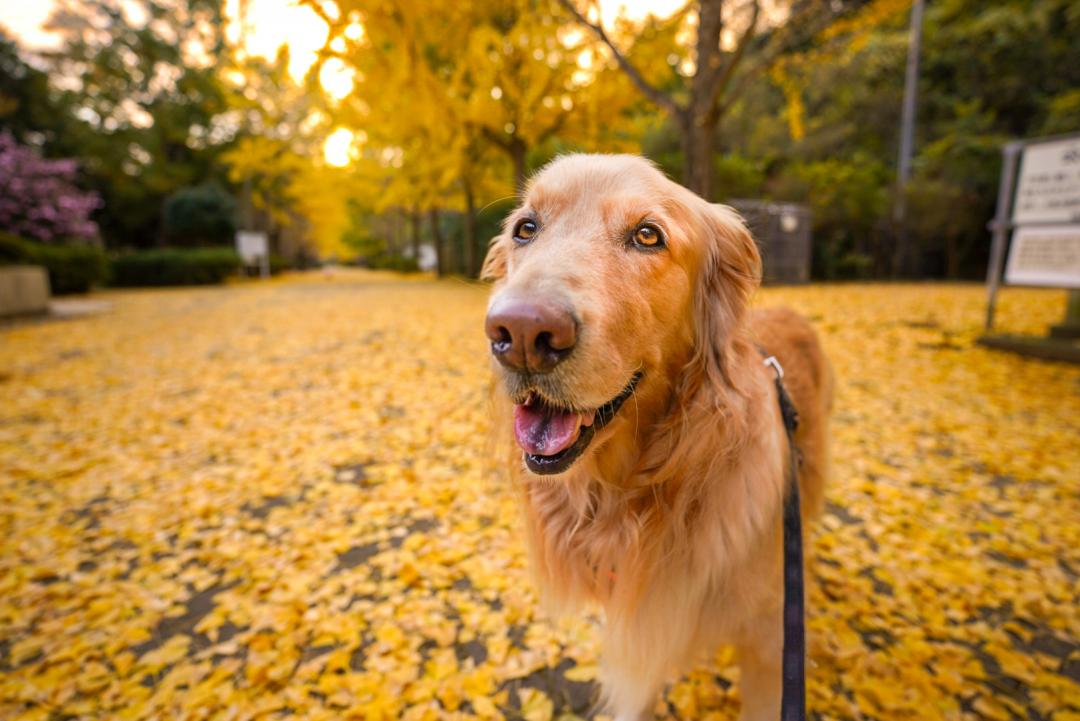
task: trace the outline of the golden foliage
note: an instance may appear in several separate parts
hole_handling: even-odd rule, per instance
[[[864,6],[844,17],[837,19],[815,35],[813,45],[803,52],[791,53],[782,57],[770,68],[769,77],[783,92],[787,105],[785,109],[791,139],[798,141],[805,137],[805,105],[802,92],[813,79],[814,70],[839,59],[849,61],[868,44],[875,30],[894,22],[903,13],[909,11],[912,5],[911,0],[872,0]]]
[[[533,153],[550,156],[555,148],[604,147],[611,151],[630,148],[623,111],[633,100],[617,70],[585,69],[580,59],[597,50],[597,42],[574,23],[554,0],[510,0],[493,3],[452,3],[417,0],[389,3],[337,0],[338,20],[331,20],[328,45],[362,80],[335,112],[344,123],[364,133],[365,143],[358,171],[383,183],[374,203],[376,211],[396,206],[422,210],[434,207],[460,209],[467,193],[486,203],[512,194]],[[361,37],[348,39],[354,19],[364,27]]]
[[[487,463],[486,360],[481,323],[486,291],[472,286],[351,273],[209,289],[108,294],[112,312],[75,321],[14,326],[0,333],[0,718],[568,719],[586,715],[598,658],[595,619],[549,622],[537,616],[511,491]],[[834,427],[835,459],[826,515],[814,530],[809,608],[809,704],[827,719],[1070,719],[1080,714],[1077,578],[1080,567],[1079,369],[975,348],[984,295],[979,286],[844,286],[765,290],[760,302],[792,304],[810,316],[822,333],[840,380]],[[671,718],[734,719],[739,684],[729,649],[675,682],[657,711]],[[1063,312],[1061,293],[1006,290],[1000,322],[1014,331],[1040,332]]]
[[[346,170],[312,162],[298,154],[284,142],[259,136],[241,138],[233,148],[223,153],[222,159],[229,167],[229,179],[248,188],[255,208],[266,212],[273,223],[279,227],[302,224],[311,245],[323,257],[349,258],[353,253],[341,240],[350,223],[348,203],[360,190],[359,181]]]
[[[805,136],[805,106],[802,96],[802,85],[789,72],[787,65],[783,63],[777,63],[770,71],[769,76],[782,91],[786,101],[785,114],[788,124],[789,137],[797,141],[802,140]]]

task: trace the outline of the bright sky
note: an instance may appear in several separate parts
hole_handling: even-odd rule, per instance
[[[290,73],[300,79],[316,59],[316,52],[324,45],[327,35],[327,27],[310,8],[303,7],[295,0],[249,0],[245,45],[251,54],[273,57],[281,45],[288,43],[290,47]],[[26,48],[51,48],[56,46],[57,38],[41,29],[55,5],[55,0],[0,0],[0,23],[13,33]],[[645,18],[649,13],[665,17],[685,5],[686,0],[601,0],[600,5],[603,24],[609,28],[621,12],[633,19]],[[321,84],[333,97],[344,97],[352,88],[352,77],[340,61],[332,60],[325,63],[320,75]],[[352,135],[348,130],[340,129],[330,136],[324,149],[327,162],[341,167],[349,162]],[[231,19],[238,16],[239,0],[226,0],[226,12]],[[233,41],[242,29],[234,22],[231,31]]]
[[[312,62],[313,54],[325,42],[326,28],[310,8],[301,7],[296,0],[249,0],[249,21],[252,26],[247,45],[254,54],[273,56],[279,46],[288,40],[297,59],[293,71],[300,70]],[[41,28],[55,5],[55,0],[0,0],[0,23],[8,28],[29,48],[55,46],[56,39]],[[684,5],[687,0],[601,0],[600,5],[604,26],[610,26],[621,11],[633,19],[644,18],[649,12],[666,17]],[[227,0],[227,13],[235,18],[239,0]]]

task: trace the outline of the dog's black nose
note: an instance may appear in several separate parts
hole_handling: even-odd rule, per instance
[[[508,299],[494,303],[487,315],[485,327],[494,356],[506,367],[521,371],[538,372],[548,372],[569,355],[576,342],[576,322],[572,315],[564,309],[552,304],[518,299]]]

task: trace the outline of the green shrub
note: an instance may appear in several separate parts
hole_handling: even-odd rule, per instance
[[[31,242],[4,232],[0,231],[0,265],[24,264],[29,262],[27,259]]]
[[[342,237],[343,244],[361,258],[371,258],[386,253],[387,247],[385,239],[372,235],[364,217],[358,211],[353,214],[352,224],[344,233]]]
[[[284,271],[293,269],[295,266],[294,262],[284,256],[272,252],[269,257],[269,269],[271,276],[277,275]],[[242,268],[247,276],[252,277],[256,277],[260,275],[262,270],[262,265],[261,260],[251,263],[245,263],[241,260],[243,264]]]
[[[112,262],[112,285],[124,287],[162,286],[216,284],[237,271],[241,263],[239,255],[232,248],[211,248],[189,249],[166,248],[133,253],[114,258]]]
[[[882,272],[888,260],[884,255],[889,246],[879,241],[880,221],[889,210],[890,172],[880,160],[857,154],[853,159],[834,159],[792,163],[772,182],[771,195],[778,199],[810,204],[813,215],[812,277],[819,279],[844,279],[863,278]],[[876,250],[879,257],[871,255]]]
[[[0,233],[0,264],[22,264],[44,266],[48,272],[51,290],[54,295],[88,292],[92,286],[103,282],[107,275],[107,260],[102,250],[93,246],[77,244],[65,245],[48,245],[30,241],[4,233]]]
[[[221,186],[213,182],[181,189],[166,199],[163,210],[163,227],[167,243],[185,246],[217,246],[232,242],[237,229],[236,218],[236,205],[232,198]]]
[[[1055,135],[1075,132],[1077,128],[1077,119],[1080,115],[1080,88],[1071,88],[1049,99],[1045,106],[1046,115],[1038,135]]]
[[[105,253],[97,247],[82,245],[68,246],[40,246],[37,257],[40,264],[46,267],[49,274],[52,294],[87,293],[94,285],[104,283],[108,274],[108,265]]]
[[[734,198],[753,198],[760,197],[765,181],[765,164],[763,160],[749,158],[732,153],[716,155],[713,162],[714,172],[714,196],[724,202]]]
[[[293,267],[293,263],[288,259],[283,256],[273,253],[271,253],[269,259],[270,271],[271,275],[276,275]]]
[[[367,266],[372,269],[379,269],[410,273],[419,271],[418,261],[414,258],[393,254],[383,253],[367,258],[365,262]]]

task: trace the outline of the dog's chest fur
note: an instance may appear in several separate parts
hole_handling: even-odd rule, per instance
[[[726,594],[725,582],[753,557],[773,548],[782,500],[783,466],[775,434],[765,430],[732,461],[685,467],[680,477],[658,484],[627,488],[601,483],[580,472],[564,480],[528,483],[524,490],[532,556],[541,590],[554,608],[566,611],[582,602],[598,601],[609,613],[627,614],[647,602],[650,593],[689,592],[702,598]]]

